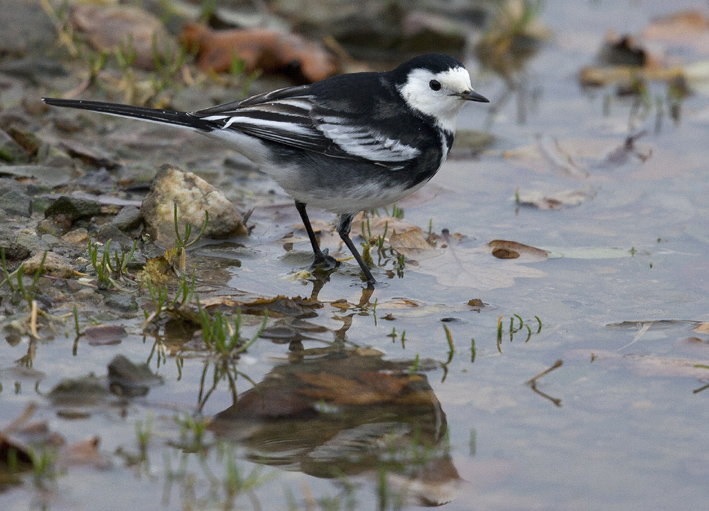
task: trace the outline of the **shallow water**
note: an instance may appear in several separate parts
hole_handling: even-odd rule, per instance
[[[410,264],[403,277],[388,279],[367,297],[349,261],[316,293],[319,304],[295,299],[270,316],[271,339],[259,339],[237,363],[236,389],[243,401],[253,382],[275,410],[266,421],[262,409],[228,411],[234,402],[226,380],[206,399],[214,368],[200,349],[177,351],[183,341],[175,333],[143,334],[140,319],[114,320],[129,331],[118,345],[94,347],[80,341],[74,355],[72,333],[39,343],[31,372],[22,373],[11,363],[27,351],[27,341],[0,345],[3,422],[17,416],[29,401],[39,404],[36,414],[71,442],[96,434],[112,469],[73,465],[40,490],[30,478],[0,495],[3,509],[286,509],[386,509],[447,502],[444,509],[701,509],[707,500],[708,454],[706,396],[701,365],[709,364],[709,337],[692,329],[707,320],[708,250],[707,96],[687,97],[677,125],[664,115],[658,132],[654,112],[628,132],[632,100],[614,99],[604,114],[607,90],[583,91],[576,80],[580,66],[591,63],[607,29],[638,33],[653,16],[680,9],[662,2],[548,1],[541,17],[555,34],[519,76],[528,100],[504,105],[489,126],[498,142],[476,158],[454,157],[423,191],[400,204],[410,224],[466,236],[455,248],[464,261],[475,247],[500,238],[549,250],[552,256],[536,263],[480,259],[475,268],[462,264],[458,285],[442,284],[436,272],[423,273]],[[193,255],[204,295],[242,295],[247,303],[259,296],[311,297],[314,285],[286,278],[308,261],[306,241],[294,244],[300,255],[287,254],[278,241],[297,221],[295,212],[285,201],[274,224],[272,207],[254,212],[255,230],[243,248],[227,247],[222,255],[206,246]],[[117,353],[148,365],[165,380],[145,397],[124,401],[116,398],[84,409],[89,418],[69,420],[44,395],[63,378],[105,374],[107,364]],[[514,203],[516,191],[586,190],[578,206],[546,211]],[[213,420],[201,457],[182,434],[173,417],[200,412]],[[145,457],[137,457],[136,424],[152,414],[152,435]],[[641,129],[648,131],[625,161],[609,163],[608,155]],[[505,85],[493,75],[481,75],[475,89],[494,100],[503,95]],[[468,105],[459,124],[466,129],[486,128],[484,107]],[[467,273],[491,275],[494,283],[519,274],[508,287],[471,288]],[[244,315],[245,335],[256,333],[261,316]],[[564,363],[531,386],[525,383],[560,359]],[[242,264],[213,270],[214,259],[240,258]],[[664,84],[651,84],[652,97],[665,93]],[[224,480],[241,481],[230,495]],[[483,308],[467,305],[471,299],[482,299]],[[451,354],[444,324],[456,347]],[[314,213],[314,218],[330,221],[329,215]],[[249,486],[248,475],[263,477]]]

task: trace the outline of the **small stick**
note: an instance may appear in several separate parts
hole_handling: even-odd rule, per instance
[[[525,383],[529,385],[535,386],[538,379],[552,371],[562,366],[563,362],[561,359],[558,359],[553,365],[535,376]]]

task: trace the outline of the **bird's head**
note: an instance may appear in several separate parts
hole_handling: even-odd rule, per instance
[[[466,101],[489,102],[485,97],[474,91],[472,87],[469,73],[459,61],[451,57],[443,55],[424,55],[415,58],[401,65],[392,72],[399,93],[409,107],[433,118],[440,127],[450,132],[455,131],[455,121],[457,113]]]

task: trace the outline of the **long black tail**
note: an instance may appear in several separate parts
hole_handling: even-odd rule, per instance
[[[95,101],[62,99],[52,98],[42,98],[47,105],[82,109],[117,116],[140,119],[142,120],[164,124],[183,126],[198,130],[209,132],[220,127],[213,122],[201,119],[188,113],[178,111],[157,109],[120,104]]]

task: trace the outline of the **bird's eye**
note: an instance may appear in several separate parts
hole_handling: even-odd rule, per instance
[[[441,85],[439,81],[435,80],[431,80],[429,83],[430,88],[434,91],[438,91],[441,89]]]

